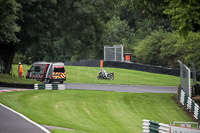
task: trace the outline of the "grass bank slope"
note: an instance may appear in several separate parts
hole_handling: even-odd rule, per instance
[[[169,75],[157,74],[145,72],[138,71],[125,69],[113,68],[103,68],[108,72],[106,73],[113,72],[114,72],[114,77],[115,79],[111,81],[107,80],[97,80],[97,77],[100,70],[100,68],[96,67],[84,67],[66,66],[66,70],[67,82],[72,83],[85,83],[104,84],[117,84],[134,85],[138,85],[157,86],[175,86],[179,85],[180,79],[179,77]]]
[[[81,83],[100,84],[114,84],[133,85],[138,85],[157,86],[175,86],[179,85],[180,79],[179,77],[169,75],[157,74],[133,70],[114,68],[103,68],[108,72],[106,73],[113,72],[114,72],[114,77],[115,79],[111,81],[109,80],[97,80],[98,72],[99,74],[100,68],[98,67],[88,67],[70,66],[66,66],[66,75],[67,79],[66,82],[69,83]],[[17,65],[13,65],[13,68],[12,73],[15,75],[17,75]],[[24,69],[24,75],[26,75],[27,70],[32,66],[23,65]]]
[[[29,84],[42,83],[34,80],[28,79],[23,79],[12,76],[8,74],[1,74],[0,72],[0,82],[8,83],[12,83],[25,84]]]
[[[148,119],[164,123],[168,123],[171,121],[191,121],[191,120],[186,113],[182,111],[172,99],[175,94],[164,94],[142,93],[124,93],[114,92],[92,91],[75,90],[55,91],[47,91],[44,90],[40,91],[15,92],[9,93],[0,93],[0,102],[22,113],[40,124],[45,125],[50,125],[54,126],[70,128],[75,130],[70,131],[60,130],[51,130],[55,133],[66,133],[70,132],[77,133],[133,133],[138,133],[142,131],[142,119]]]

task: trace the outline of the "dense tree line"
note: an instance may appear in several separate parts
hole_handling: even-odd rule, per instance
[[[117,1],[111,0],[77,0],[73,1],[63,0],[28,0],[24,1],[20,0],[0,0],[0,56],[9,72],[14,55],[15,55],[14,62],[22,61],[23,63],[30,64],[36,61],[61,61],[87,59],[103,59],[103,45],[114,45],[123,44],[125,52],[132,53],[134,62],[137,62],[154,65],[159,65],[171,67],[177,67],[177,60],[181,60],[188,65],[192,61],[200,67],[200,2],[197,0],[162,0],[158,1],[152,0],[121,0]]]

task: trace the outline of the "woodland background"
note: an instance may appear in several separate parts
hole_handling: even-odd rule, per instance
[[[132,53],[133,57],[132,61],[146,64],[163,66],[168,67],[178,67],[177,59],[189,65],[192,61],[200,68],[200,0],[75,0],[71,1],[67,0],[0,0],[0,59],[6,64],[7,72],[9,72],[12,64],[20,61],[25,64],[30,64],[36,61],[72,61],[86,59],[103,59],[103,45],[117,45],[122,44],[124,47],[124,52]]]

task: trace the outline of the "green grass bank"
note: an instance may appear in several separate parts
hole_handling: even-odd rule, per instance
[[[75,90],[53,91],[47,91],[44,90],[40,91],[35,91],[3,93],[0,94],[0,102],[25,115],[40,124],[45,125],[49,125],[74,129],[69,131],[63,130],[52,130],[53,133],[121,133],[137,133],[142,132],[142,119],[148,119],[168,124],[169,122],[176,121],[192,121],[184,111],[177,105],[173,99],[176,94],[164,94],[142,93],[127,93],[113,92],[93,91]]]
[[[66,73],[67,81],[65,82],[72,83],[81,83],[100,84],[114,84],[133,85],[138,85],[157,86],[175,86],[179,85],[180,79],[179,77],[169,75],[157,74],[145,72],[138,71],[125,69],[113,68],[103,68],[108,72],[106,73],[113,72],[114,72],[114,77],[115,79],[111,81],[107,80],[97,80],[97,77],[100,70],[100,68],[96,67],[88,67],[70,66],[66,66]],[[12,73],[13,75],[17,75],[17,65],[13,65]],[[23,65],[24,69],[24,75],[26,75],[27,70],[32,66]],[[6,81],[9,82],[9,81],[10,80]]]
[[[42,83],[35,80],[27,79],[23,78],[25,79],[18,78],[14,76],[12,76],[8,74],[1,74],[0,72],[0,82],[11,83],[26,84],[31,84]]]
[[[100,72],[100,68],[96,67],[84,67],[66,66],[66,70],[67,82],[72,83],[83,83],[102,84],[114,84],[133,85],[138,85],[157,86],[175,86],[179,85],[180,79],[179,77],[169,75],[157,74],[133,70],[114,68],[103,68],[108,72],[106,73],[113,72],[114,72],[114,80],[110,81],[111,80],[97,80],[98,73]]]

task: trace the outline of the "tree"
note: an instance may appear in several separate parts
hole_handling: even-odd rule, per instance
[[[12,62],[15,52],[16,45],[19,41],[19,40],[16,35],[20,30],[20,26],[17,25],[17,20],[19,19],[18,14],[19,9],[20,11],[21,6],[14,0],[0,0],[0,63],[3,62],[4,71],[2,72],[7,73],[9,73],[12,66]]]
[[[140,42],[138,46],[136,47],[135,48],[135,54],[138,62],[146,64],[157,65],[172,67],[176,67],[178,63],[177,64],[177,60],[183,55],[181,54],[180,54],[178,49],[176,45],[174,45],[178,42],[179,38],[179,35],[175,32],[168,32],[161,30],[157,31],[155,31],[150,34],[152,35],[150,35]]]
[[[164,11],[164,13],[168,15],[171,19],[171,25],[179,31],[180,35],[187,36],[190,31],[192,31],[196,32],[200,30],[200,1],[198,0],[170,0],[169,3],[169,4]]]
[[[26,63],[31,63],[35,61],[45,60],[48,61],[63,61],[70,60],[87,59],[96,58],[100,57],[103,50],[102,36],[104,31],[106,21],[108,21],[115,11],[115,7],[112,5],[115,5],[116,1],[108,0],[99,0],[98,2],[95,0],[80,0],[76,1],[60,0],[54,0],[48,1],[40,0],[34,1],[28,0],[30,1],[21,1],[22,7],[22,14],[23,20],[20,24],[22,28],[22,31],[19,35],[21,39],[20,44],[24,47],[19,48],[20,52],[25,54],[27,58],[25,60]]]
[[[120,18],[115,16],[113,16],[112,19],[107,22],[106,27],[104,34],[104,39],[105,43],[103,44],[107,45],[111,45],[109,46],[116,45],[123,45],[124,47],[125,52],[132,52],[132,44],[131,46],[132,40],[133,32],[131,28],[129,27],[127,22],[124,20],[120,20]]]

